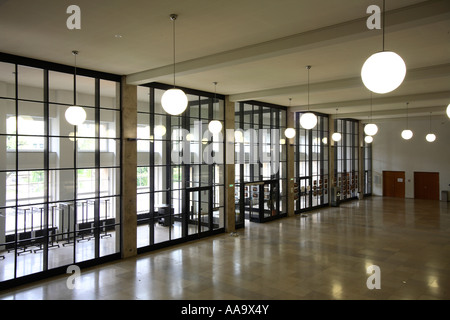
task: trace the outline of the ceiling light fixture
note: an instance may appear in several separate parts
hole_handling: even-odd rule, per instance
[[[337,132],[336,132],[332,134],[332,140],[336,142],[339,142],[342,138],[342,137],[341,133]],[[338,108],[336,108],[336,117],[337,119],[338,109]]]
[[[188,105],[188,99],[185,93],[181,90],[176,88],[175,78],[176,70],[176,57],[175,34],[175,20],[179,17],[175,14],[170,14],[170,20],[173,21],[173,57],[174,61],[173,62],[173,76],[174,88],[167,90],[163,95],[161,101],[162,106],[165,111],[169,114],[174,115],[178,115],[184,112]]]
[[[215,135],[221,132],[223,127],[221,122],[217,120],[214,120],[209,123],[208,128],[211,133]],[[215,85],[215,91],[214,96],[213,105],[215,104],[217,100],[216,97],[216,92],[217,82],[212,83]]]
[[[75,126],[80,125],[86,120],[86,111],[81,107],[76,105],[76,94],[77,96],[76,88],[77,66],[76,58],[79,52],[77,51],[71,51],[75,58],[74,71],[74,105],[69,107],[66,111],[65,114],[66,121]]]
[[[370,123],[365,126],[364,129],[365,134],[369,136],[373,136],[377,134],[378,130],[378,128],[376,124],[372,123],[372,93],[371,91],[371,96],[370,113]]]
[[[383,33],[382,51],[371,55],[365,62],[361,70],[362,81],[367,88],[374,93],[383,94],[390,92],[398,88],[402,83],[406,74],[406,66],[404,61],[397,53],[390,51],[385,51],[385,0],[383,0],[383,25],[382,29]]]
[[[409,114],[408,110],[409,102],[407,102],[406,115],[406,129],[402,131],[401,135],[404,140],[409,140],[413,137],[413,133],[409,128],[409,120],[408,118]]]
[[[432,121],[431,117],[432,113],[430,111],[430,133],[426,136],[426,140],[431,143],[435,141],[436,140],[436,136],[433,132],[432,134]]]
[[[296,132],[294,128],[287,128],[284,133],[286,137],[286,138],[291,139],[295,137],[296,133]],[[289,98],[289,107],[291,107],[292,98]]]
[[[374,140],[375,139],[371,136],[367,136],[365,137],[365,141],[367,144],[371,144]]]
[[[300,123],[303,128],[309,130],[313,128],[317,125],[317,116],[313,113],[309,112],[310,102],[310,81],[309,72],[311,68],[312,67],[308,65],[306,68],[308,71],[308,112],[303,114],[300,119]]]

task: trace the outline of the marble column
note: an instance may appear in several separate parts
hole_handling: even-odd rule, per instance
[[[294,172],[294,168],[295,154],[294,156],[295,149],[294,147],[295,137],[291,139],[286,139],[287,159],[287,216],[295,216],[294,195],[295,197],[294,190],[294,185],[295,181]],[[295,113],[287,110],[286,115],[287,113],[287,128],[294,128],[294,121]],[[280,135],[284,135],[284,132],[281,132]]]
[[[332,115],[330,115],[329,120],[329,158],[328,165],[329,163],[329,181],[330,181],[328,193],[330,195],[329,200],[329,206],[333,205],[332,204],[331,194],[331,188],[335,187],[337,184],[335,172],[335,143],[332,139],[332,134],[336,132],[335,127],[335,123],[336,117]]]
[[[360,198],[361,199],[363,199],[364,195],[365,176],[364,171],[364,126],[362,122],[363,121],[359,121],[358,136],[359,140],[358,141],[358,159],[359,163],[358,168],[358,186],[357,186]]]
[[[225,208],[226,212],[225,217],[225,229],[227,233],[235,232],[235,184],[235,162],[234,141],[235,119],[235,103],[230,101],[228,95],[225,99],[225,153],[226,157],[225,170]]]
[[[126,84],[126,77],[123,77],[121,89],[122,109],[122,152],[121,156],[122,164],[122,227],[122,232],[121,236],[122,242],[122,259],[137,255],[137,216],[136,212],[137,194],[137,140],[137,86]]]

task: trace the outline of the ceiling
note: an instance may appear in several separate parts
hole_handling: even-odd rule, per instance
[[[214,92],[214,82],[218,82],[217,92],[229,96],[232,101],[257,100],[291,107],[292,111],[306,110],[308,106],[308,72],[305,66],[310,65],[310,110],[346,117],[367,120],[370,113],[371,95],[361,82],[360,71],[363,63],[371,54],[382,50],[382,30],[368,30],[366,22],[370,15],[365,12],[370,5],[384,6],[381,0],[320,0],[312,1],[290,0],[164,0],[117,0],[75,1],[81,10],[81,30],[69,30],[65,24],[70,15],[65,12],[72,1],[28,0],[0,0],[0,52],[18,55],[73,66],[72,50],[78,50],[77,63],[79,67],[127,76],[127,82],[131,84],[158,82],[173,84],[173,24],[169,17],[171,13],[179,14],[176,23],[176,83],[180,86]],[[392,50],[402,56],[407,66],[407,75],[401,87],[388,94],[372,96],[373,119],[404,117],[406,105],[409,101],[410,116],[442,115],[450,101],[450,0],[386,0],[385,38],[386,50]]]

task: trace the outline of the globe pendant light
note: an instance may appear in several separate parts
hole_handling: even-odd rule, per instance
[[[432,114],[430,111],[430,133],[426,136],[426,140],[431,143],[435,141],[436,140],[436,136],[433,132],[432,134],[432,125],[431,114]]]
[[[364,84],[370,91],[380,94],[384,94],[392,91],[398,88],[402,83],[406,74],[406,66],[404,61],[397,53],[390,51],[385,51],[385,0],[383,2],[383,40],[382,51],[371,55],[365,62],[361,70],[361,77]]]
[[[332,134],[332,139],[333,141],[338,142],[342,139],[342,135],[340,133],[336,132]]]
[[[371,123],[372,121],[372,92],[371,94],[371,98],[370,115],[370,123],[365,126],[364,129],[365,134],[369,136],[373,136],[377,134],[378,130],[378,128],[376,124]]]
[[[167,90],[163,95],[161,101],[162,106],[165,111],[169,114],[174,115],[178,115],[184,112],[188,105],[188,99],[185,93],[181,90],[176,88],[175,85],[176,63],[175,62],[176,53],[175,48],[175,21],[178,16],[174,14],[170,15],[170,20],[173,21],[173,57],[174,61],[173,63],[174,75],[173,73],[174,81],[174,88]]]
[[[307,66],[306,68],[308,71],[308,112],[303,114],[300,119],[300,123],[303,128],[309,130],[314,128],[317,124],[317,116],[309,111],[309,90],[310,83],[309,85],[309,71],[311,68],[311,66]]]
[[[374,140],[375,139],[371,136],[366,136],[365,138],[365,142],[369,144],[373,142]]]
[[[217,120],[214,120],[210,122],[208,126],[208,130],[213,134],[215,135],[221,132],[223,127],[221,122]],[[216,92],[217,82],[214,82],[215,87],[215,91],[213,104],[216,103]]]
[[[284,133],[286,137],[286,138],[291,139],[295,137],[296,133],[295,129],[293,128],[287,128]],[[289,98],[290,104],[289,102],[289,106],[291,109],[291,104],[292,98]]]
[[[332,140],[336,142],[338,142],[342,139],[342,135],[338,132],[336,132],[332,134]],[[336,110],[336,119],[337,117],[338,111],[338,107]]]
[[[404,140],[409,140],[413,137],[413,133],[410,129],[409,131],[409,123],[408,118],[409,114],[408,111],[408,107],[409,103],[407,103],[407,107],[406,122],[406,129],[402,131],[401,135]]]
[[[76,58],[78,54],[78,51],[72,51],[72,53],[75,57],[74,74],[74,105],[69,107],[66,111],[65,114],[66,121],[75,126],[81,125],[86,119],[86,114],[85,110],[81,107],[76,105],[76,83],[77,71]]]
[[[447,107],[446,112],[448,117],[450,118],[450,103]]]
[[[284,133],[286,137],[286,138],[290,139],[294,138],[296,134],[295,129],[291,128],[287,128]]]

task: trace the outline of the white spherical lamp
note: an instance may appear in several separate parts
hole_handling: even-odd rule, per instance
[[[411,130],[407,129],[408,130],[403,130],[401,134],[402,138],[405,140],[410,140],[413,136],[413,132]]]
[[[285,133],[285,136],[289,139],[294,138],[296,134],[295,129],[291,128],[287,128],[285,131],[284,135]]]
[[[188,99],[186,95],[182,90],[173,88],[168,90],[164,93],[162,97],[161,102],[163,108],[168,114],[173,115],[179,115],[185,111],[188,105]]]
[[[447,107],[446,112],[448,117],[450,118],[450,103]]]
[[[365,142],[369,144],[373,142],[374,140],[372,136],[366,136],[365,138]]]
[[[431,143],[435,141],[436,139],[436,135],[431,133],[426,136],[426,140]]]
[[[317,124],[317,116],[314,114],[310,112],[307,112],[302,115],[300,119],[300,123],[302,127],[303,128],[308,130],[314,128]]]
[[[66,120],[71,124],[77,126],[77,125],[81,125],[86,119],[86,112],[82,107],[78,106],[71,106],[66,110],[65,115]]]
[[[166,133],[166,127],[162,125],[158,125],[156,126],[155,126],[154,130],[154,134],[159,137],[163,137]]]
[[[342,135],[340,133],[336,132],[337,133],[333,133],[332,136],[332,140],[336,142],[338,142],[342,139]]]
[[[378,128],[376,124],[367,124],[364,128],[364,130],[365,134],[369,136],[373,136],[377,134],[378,130]]]
[[[402,58],[394,52],[388,51],[383,51],[374,54],[367,59],[361,70],[362,81],[367,88],[374,93],[383,94],[393,91],[401,85],[406,75],[406,65]]]
[[[213,134],[217,134],[221,132],[222,130],[222,124],[221,122],[217,120],[214,120],[210,122],[208,126],[209,131]]]

